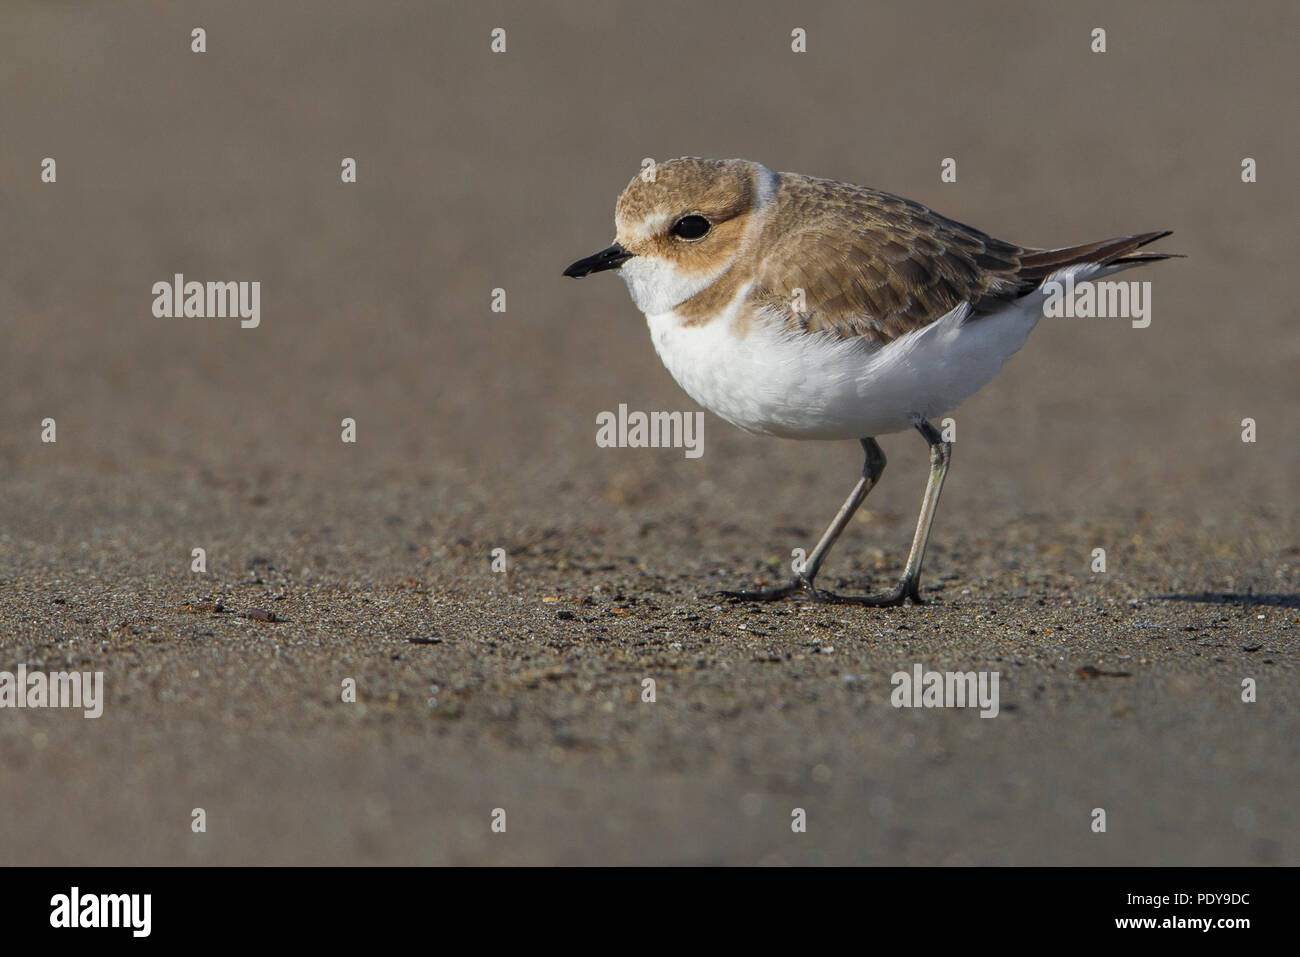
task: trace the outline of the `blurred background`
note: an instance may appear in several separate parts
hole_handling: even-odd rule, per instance
[[[1046,320],[991,385],[957,412],[958,449],[936,529],[930,581],[1026,602],[1083,589],[1103,601],[1082,555],[1109,544],[1120,603],[1168,594],[1294,593],[1299,356],[1290,268],[1297,240],[1295,4],[1081,3],[370,3],[9,2],[0,9],[0,147],[0,669],[24,661],[107,669],[114,699],[101,722],[0,713],[0,797],[11,812],[0,842],[21,862],[631,860],[954,862],[1188,860],[1186,841],[1131,842],[1110,857],[1052,840],[1054,822],[1008,837],[1082,768],[1047,770],[1060,740],[935,723],[835,740],[843,679],[814,707],[793,678],[769,678],[753,651],[671,647],[712,611],[696,595],[766,573],[818,533],[858,474],[859,448],[752,438],[710,416],[702,456],[595,446],[598,411],[696,409],[663,368],[619,279],[562,280],[564,266],[612,241],[614,199],[645,158],[734,157],[897,192],[1011,242],[1049,247],[1168,227],[1160,248],[1188,256],[1125,276],[1153,283],[1151,327],[1115,320]],[[885,437],[891,467],[827,570],[885,581],[901,564],[926,473],[922,441]],[[756,821],[809,780],[869,815],[861,842],[823,838],[790,852],[717,831],[744,794]],[[1224,773],[1272,774],[1265,739],[1296,741],[1294,702],[1257,733],[1259,766],[1204,765],[1204,780],[1137,744],[1113,777],[1125,794],[1179,797]],[[635,686],[653,651],[657,668],[701,668],[714,690],[652,728],[602,723],[600,707]],[[260,280],[261,321],[154,318],[152,286],[177,272],[192,280]],[[1265,808],[1211,800],[1179,825],[1238,822],[1202,862],[1285,861],[1296,846]],[[534,800],[551,833],[488,848],[479,832],[479,775]],[[642,629],[577,640],[539,599],[577,600],[604,581],[598,609],[631,608]],[[925,634],[959,663],[996,647],[1000,631],[951,605]],[[253,631],[176,611],[217,595],[244,606],[285,600],[291,625]],[[880,788],[930,737],[940,753],[977,755],[924,786]],[[1207,700],[1192,653],[1146,679],[1143,701]],[[198,851],[188,837],[190,807],[223,803],[246,812],[237,833]],[[1059,719],[1095,745],[1124,703],[1068,700]],[[432,793],[460,824],[437,839],[413,838],[403,808]],[[1295,603],[1266,607],[1277,664],[1294,678]],[[871,646],[843,672],[887,674],[925,651]],[[334,690],[344,667],[369,675],[364,716],[341,715]],[[1251,737],[1203,709],[1200,747]],[[889,814],[930,807],[937,832],[888,831]],[[874,622],[836,612],[828,627],[855,640],[878,634]],[[487,555],[498,544],[512,555],[509,584],[491,575]],[[463,709],[429,726],[434,685]],[[191,547],[211,555],[209,580],[190,574]],[[711,737],[730,707],[741,714],[723,742]],[[38,441],[43,418],[57,419],[58,444]],[[357,420],[357,444],[339,442],[343,417]],[[1258,183],[1241,182],[1242,158],[1258,160]],[[342,158],[357,159],[357,183],[340,182]],[[41,183],[43,158],[57,160],[57,184]],[[1257,421],[1258,443],[1239,440],[1244,417]],[[957,159],[957,182],[939,181],[945,157]],[[190,52],[193,28],[205,28],[207,53]],[[792,29],[806,30],[807,53],[791,53]],[[1091,53],[1093,28],[1105,28],[1107,52]],[[979,813],[944,803],[965,790]],[[1193,604],[1166,612],[1219,617]],[[1188,625],[1152,617],[1164,635]]]

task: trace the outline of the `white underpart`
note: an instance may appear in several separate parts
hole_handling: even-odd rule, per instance
[[[918,417],[930,419],[951,411],[987,383],[1022,345],[1042,315],[1044,294],[1038,289],[995,312],[968,320],[969,306],[964,303],[934,322],[881,347],[826,335],[788,332],[779,316],[763,314],[748,322],[739,314],[749,287],[742,287],[724,313],[701,325],[686,325],[670,310],[644,310],[656,350],[673,377],[693,399],[727,421],[750,432],[802,439],[851,439],[910,429]],[[1116,271],[1089,264],[1055,272],[1049,279],[1062,280],[1071,271],[1077,283]],[[649,294],[645,301],[670,299]]]

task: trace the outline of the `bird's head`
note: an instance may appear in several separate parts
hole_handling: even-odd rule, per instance
[[[707,288],[733,264],[742,251],[752,217],[774,192],[777,175],[759,164],[743,160],[711,160],[687,157],[654,165],[635,175],[618,199],[615,212],[616,243],[567,267],[563,275],[580,278],[595,272],[618,269],[638,307],[649,316],[665,312]]]

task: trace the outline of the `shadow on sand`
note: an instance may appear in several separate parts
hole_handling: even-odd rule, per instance
[[[1191,594],[1179,594],[1154,596],[1147,600],[1158,601],[1174,601],[1210,604],[1256,606],[1270,606],[1288,608],[1300,608],[1300,594],[1256,593],[1232,593],[1203,592]]]

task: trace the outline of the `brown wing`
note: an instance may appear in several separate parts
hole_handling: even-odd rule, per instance
[[[754,303],[786,311],[791,328],[884,344],[934,321],[962,303],[970,303],[973,317],[1035,289],[1055,270],[1076,263],[1128,264],[1169,257],[1157,254],[1132,254],[1137,248],[1168,233],[1150,233],[1055,250],[1025,248],[1001,241],[903,198],[866,188],[783,173],[775,211],[760,240],[763,258],[751,296]],[[802,290],[803,311],[796,311],[797,290]]]

